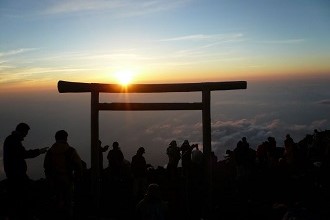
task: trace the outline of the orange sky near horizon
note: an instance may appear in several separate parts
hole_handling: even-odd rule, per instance
[[[156,77],[136,73],[131,79],[130,84],[152,84],[183,83],[213,82],[230,81],[240,81],[267,82],[272,81],[276,82],[314,79],[321,79],[330,80],[330,74],[326,72],[304,72],[301,70],[298,74],[296,70],[278,72],[274,70],[263,71],[259,70],[252,70],[247,73],[237,74],[232,73],[231,71],[214,73],[210,72],[206,73],[205,72],[184,74],[181,73],[165,75],[167,74],[158,74],[162,77]],[[101,73],[98,77],[88,77],[84,78],[80,77],[63,77],[59,79],[45,80],[42,81],[38,80],[33,80],[14,83],[5,84],[1,86],[2,92],[17,93],[27,92],[57,91],[57,82],[60,80],[76,82],[97,83],[121,84],[120,80],[113,76],[104,76],[103,78]],[[154,73],[149,75],[155,75]],[[208,77],[202,77],[206,75]]]

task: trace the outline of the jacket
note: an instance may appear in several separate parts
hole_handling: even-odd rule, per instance
[[[33,158],[38,156],[41,154],[40,153],[39,149],[30,150],[26,150],[22,144],[23,139],[19,133],[13,130],[12,134],[7,137],[4,142],[3,149],[3,158],[4,168],[7,178],[15,178],[19,179],[28,177],[26,173],[27,169],[27,165],[25,159],[29,158]]]

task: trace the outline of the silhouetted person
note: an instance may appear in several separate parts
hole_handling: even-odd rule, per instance
[[[47,179],[54,194],[55,198],[55,202],[56,214],[57,214],[56,218],[69,219],[72,215],[73,192],[74,182],[74,178],[81,178],[83,169],[81,160],[76,150],[67,143],[68,134],[65,130],[60,130],[56,132],[55,137],[56,142],[52,146],[45,156],[44,163],[45,174]]]
[[[46,152],[47,148],[36,149],[32,150],[26,150],[22,143],[22,142],[29,132],[30,128],[26,123],[19,123],[16,128],[14,132],[5,139],[3,147],[3,156],[4,170],[6,174],[8,181],[8,190],[10,201],[9,200],[10,205],[9,216],[20,219],[28,219],[32,217],[32,214],[30,196],[31,184],[32,180],[30,180],[26,173],[27,171],[27,165],[25,159],[29,158],[33,158],[38,156]]]
[[[294,142],[291,136],[289,135],[291,134],[287,134],[286,137],[285,141],[284,142],[285,146],[291,145],[295,143]]]
[[[109,145],[107,145],[103,147],[102,148],[102,144],[101,140],[98,141],[99,155],[99,168],[101,172],[103,169],[103,153],[107,151],[109,149]]]
[[[284,141],[284,156],[286,164],[291,168],[292,168],[297,164],[295,164],[297,161],[297,150],[296,145],[293,140],[289,134],[288,135],[287,133],[286,138]]]
[[[277,146],[276,139],[273,137],[268,137],[267,140],[267,156],[268,168],[272,169],[277,167],[278,166],[279,158],[283,156],[281,155],[279,155],[279,151],[277,150]]]
[[[192,151],[194,147],[190,145],[188,140],[184,140],[183,144],[182,144],[180,149],[182,153],[181,159],[182,163],[183,175],[187,177],[191,175],[190,174],[192,163],[191,159],[192,153]]]
[[[112,148],[108,153],[107,158],[110,165],[104,170],[103,185],[103,195],[105,203],[106,215],[108,215],[115,219],[130,219],[129,216],[131,213],[129,212],[132,207],[132,184],[131,163],[125,159],[118,142],[113,142]]]
[[[237,144],[237,146],[234,150],[234,155],[236,167],[236,179],[240,195],[245,196],[246,196],[246,194],[249,190],[249,184],[251,184],[250,180],[252,176],[255,163],[255,153],[251,148],[250,150],[249,144],[244,136]]]
[[[257,164],[261,170],[263,170],[267,168],[268,162],[268,145],[269,145],[268,141],[266,141],[259,145],[258,146],[256,152],[256,159]]]
[[[204,157],[203,152],[199,150],[199,148],[198,144],[193,144],[192,147],[195,148],[192,152],[191,154],[192,170],[193,179],[196,183],[196,185],[200,185],[201,180],[202,182],[202,177],[204,166]]]
[[[176,141],[174,140],[172,140],[169,145],[167,149],[167,153],[169,160],[167,166],[167,170],[170,178],[172,178],[176,176],[177,172],[177,167],[181,156],[180,155],[180,149],[177,145]]]
[[[192,160],[192,164],[199,165],[201,165],[203,162],[203,152],[199,150],[199,148],[198,144],[193,144],[192,147],[196,149],[192,151],[191,160]]]
[[[249,145],[247,142],[245,137],[243,137],[237,144],[236,148],[234,149],[234,153],[237,169],[238,175],[246,175],[246,169],[249,162],[248,154],[249,152]]]
[[[123,164],[124,158],[123,154],[120,148],[119,147],[119,143],[117,142],[113,142],[112,148],[109,152],[107,156],[109,167],[111,174],[115,176],[120,176],[120,170]]]
[[[131,169],[134,180],[133,178],[133,195],[135,199],[141,199],[143,196],[147,187],[147,178],[146,174],[147,170],[147,166],[146,161],[143,155],[145,153],[145,149],[141,146],[137,151],[136,155],[132,156]]]
[[[147,192],[144,198],[137,204],[136,209],[136,218],[134,219],[141,220],[166,220],[168,216],[168,208],[167,203],[162,200],[160,188],[158,184],[150,184],[148,187]]]

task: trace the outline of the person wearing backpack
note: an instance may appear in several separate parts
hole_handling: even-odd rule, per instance
[[[47,152],[44,161],[44,169],[46,178],[53,193],[55,201],[55,213],[62,219],[69,219],[72,215],[73,192],[74,186],[74,180],[82,176],[82,164],[81,159],[76,150],[67,143],[68,133],[64,130],[60,130],[56,132],[55,137],[56,142],[52,146]]]

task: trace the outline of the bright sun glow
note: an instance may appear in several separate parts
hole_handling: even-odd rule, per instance
[[[119,83],[123,85],[127,85],[131,83],[133,79],[133,72],[129,70],[123,70],[116,72],[115,75]]]

